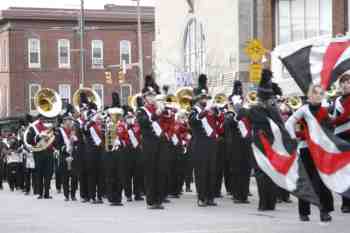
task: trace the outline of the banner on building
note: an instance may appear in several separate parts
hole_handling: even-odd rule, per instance
[[[193,74],[189,72],[175,72],[175,79],[177,88],[182,87],[192,86],[194,82],[193,79]]]

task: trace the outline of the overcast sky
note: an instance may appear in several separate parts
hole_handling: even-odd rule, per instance
[[[37,7],[41,7],[62,8],[78,8],[80,5],[80,0],[0,0],[0,9],[5,9],[11,6]],[[103,8],[104,4],[109,3],[111,3],[123,5],[131,5],[135,4],[133,1],[129,0],[85,0],[85,7],[88,8]],[[154,5],[154,4],[156,0],[141,0],[142,5],[150,5],[150,6]]]

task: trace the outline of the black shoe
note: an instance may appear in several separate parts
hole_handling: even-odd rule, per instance
[[[81,202],[84,203],[88,203],[90,201],[88,199],[84,198],[84,200],[83,198]]]
[[[179,199],[181,197],[177,194],[174,194],[169,196],[170,198]]]
[[[210,206],[217,206],[217,203],[213,201],[215,200],[209,200],[208,202],[207,200],[207,205]]]
[[[135,196],[134,200],[137,201],[142,201],[145,199],[141,196]]]
[[[132,197],[127,197],[127,202],[132,202]]]
[[[25,192],[24,195],[29,195],[30,194],[29,190],[28,192]]]
[[[236,204],[248,204],[251,203],[247,200],[241,200],[235,199],[232,201]]]
[[[321,212],[320,217],[321,222],[329,222],[333,219],[332,218],[329,214],[330,213],[322,213]]]
[[[248,195],[249,196],[253,196],[253,194],[249,192]]]
[[[71,198],[72,201],[77,201],[76,197],[74,196],[72,197]]]
[[[111,201],[110,206],[122,206],[124,205],[120,202],[112,202]]]
[[[198,200],[197,203],[198,207],[207,207],[207,203],[201,200]]]
[[[223,198],[223,196],[220,192],[219,194],[217,194],[216,193],[215,198]]]
[[[161,204],[157,204],[156,207],[156,209],[160,209],[160,210],[164,209],[164,206]]]
[[[154,205],[156,204],[152,205],[147,205],[147,209],[154,210],[152,209],[157,209],[158,207],[158,205]]]
[[[278,198],[276,201],[276,203],[282,203],[282,200]]]
[[[48,195],[46,195],[45,194],[44,199],[52,199],[52,196]]]
[[[60,194],[61,192],[60,188],[59,190],[58,188],[57,193]]]
[[[94,203],[97,204],[103,204],[103,200],[100,198]]]
[[[186,192],[192,192],[191,188],[186,188]]]
[[[289,199],[284,199],[283,202],[285,203],[289,203],[287,204],[293,203],[291,199],[287,198]]]
[[[64,201],[68,202],[69,200],[69,198],[67,196],[64,200]]]
[[[345,206],[341,208],[341,212],[344,213],[350,213],[350,207],[349,206]]]
[[[97,202],[95,198],[94,198],[90,200],[90,203],[93,204],[97,204]]]
[[[36,198],[39,199],[43,199],[43,197],[44,196],[40,195]]]
[[[305,222],[311,221],[310,220],[308,215],[300,215],[299,217],[300,221]]]
[[[164,203],[169,203],[172,202],[168,199],[165,199],[161,202]]]

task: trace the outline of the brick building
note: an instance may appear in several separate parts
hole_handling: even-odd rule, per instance
[[[38,89],[48,87],[56,90],[65,102],[70,102],[75,91],[79,88],[80,80],[80,38],[78,20],[80,10],[64,9],[22,8],[10,8],[0,13],[0,117],[21,115],[27,112],[34,112],[33,97]],[[137,26],[137,20],[136,7],[126,6],[106,5],[104,10],[85,10],[86,24],[86,29],[84,45],[85,51],[86,71],[84,86],[94,88],[103,98],[103,104],[108,105],[111,101],[111,94],[114,90],[119,92],[123,103],[127,101],[128,96],[140,91],[137,67],[130,67],[127,71],[125,80],[122,84],[117,81],[118,68],[108,68],[109,65],[121,64],[123,59],[127,63],[136,63],[138,59]],[[152,72],[152,42],[154,38],[154,7],[142,7],[142,21],[144,58],[144,74]],[[113,84],[106,82],[105,71],[111,71]]]

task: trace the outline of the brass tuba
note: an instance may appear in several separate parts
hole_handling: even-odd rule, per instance
[[[186,111],[186,112],[190,111],[192,104],[193,94],[194,96],[193,89],[190,87],[184,87],[179,89],[178,89],[175,94],[177,101],[178,104],[181,110],[182,109]]]
[[[79,112],[80,112],[80,106],[81,102],[80,98],[80,94],[83,92],[85,93],[87,97],[89,102],[92,102],[96,104],[98,110],[100,110],[102,107],[102,102],[100,97],[93,89],[89,88],[80,88],[74,93],[73,98],[73,105],[75,109]]]
[[[215,104],[219,107],[224,107],[226,105],[228,97],[227,98],[226,94],[222,93],[219,93],[215,95],[214,100],[214,104]]]
[[[37,111],[42,115],[48,118],[52,118],[57,116],[62,110],[62,102],[61,98],[57,92],[51,89],[47,88],[42,88],[44,89],[39,90],[35,96],[34,99],[34,103]]]
[[[138,93],[132,96],[129,96],[128,100],[128,104],[132,109],[136,110],[138,106],[137,105],[137,98],[142,96],[142,94],[140,93]]]
[[[48,88],[44,88],[36,93],[34,101],[36,109],[40,114],[48,118],[53,118],[60,114],[62,110],[62,101],[58,93],[53,90]],[[28,135],[31,125],[24,131],[23,139],[25,146],[33,152],[39,152],[45,150],[53,143],[55,139],[55,134],[53,126],[41,133],[41,138],[35,146],[28,145],[27,140]]]

